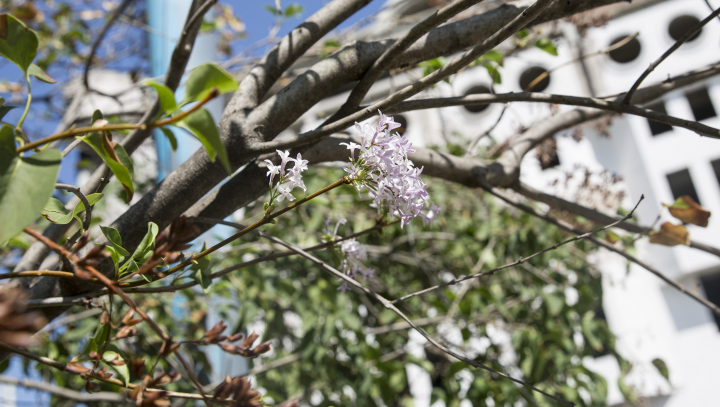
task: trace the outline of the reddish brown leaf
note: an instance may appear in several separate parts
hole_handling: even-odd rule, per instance
[[[685,245],[689,245],[690,239],[689,233],[683,225],[675,225],[669,222],[665,222],[661,226],[660,230],[650,234],[649,239],[651,243],[668,246]]]
[[[688,223],[703,227],[707,227],[711,213],[696,202],[689,196],[685,195],[680,197],[671,205],[665,205],[669,210],[672,216],[680,220],[685,223]]]

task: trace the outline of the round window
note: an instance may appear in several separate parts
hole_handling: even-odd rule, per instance
[[[668,32],[671,38],[676,41],[680,39],[684,35],[690,31],[700,23],[699,19],[693,16],[689,15],[684,15],[675,18],[671,22],[668,28]],[[689,42],[695,40],[701,34],[702,30],[700,30],[687,41]]]
[[[540,92],[546,89],[550,83],[550,77],[548,71],[541,67],[535,66],[527,69],[520,75],[519,82],[520,87],[523,91],[530,92]]]
[[[472,87],[465,92],[465,96],[473,94],[482,94],[491,93],[490,89],[485,86],[481,85],[477,85]],[[478,113],[484,111],[490,105],[486,104],[478,104],[476,105],[467,105],[463,107],[467,110],[472,113]]]
[[[610,51],[609,54],[610,58],[616,62],[621,63],[627,63],[636,59],[639,55],[641,51],[641,44],[636,37],[625,43],[621,46]],[[611,42],[610,46],[626,41],[627,36],[621,36]]]

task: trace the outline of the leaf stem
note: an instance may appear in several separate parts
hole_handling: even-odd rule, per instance
[[[20,130],[29,110],[31,103],[32,100],[31,87],[29,76],[26,75],[26,80],[28,91],[28,96],[25,109],[17,125],[16,126],[16,130]],[[21,147],[22,148],[27,147],[27,143],[25,146]],[[29,148],[25,148],[26,151]],[[19,148],[17,152],[20,152]]]
[[[15,150],[19,153],[53,141],[69,138],[79,134],[97,131],[132,130],[138,129],[142,130],[164,126],[181,120],[200,109],[204,105],[211,100],[219,95],[219,91],[215,89],[190,109],[175,116],[148,124],[119,124],[94,127],[91,126],[87,127],[73,128],[24,145]],[[22,122],[22,118],[19,126]]]

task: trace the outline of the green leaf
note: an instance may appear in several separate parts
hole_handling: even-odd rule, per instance
[[[92,114],[91,119],[91,124],[94,124],[97,120],[101,120],[104,119],[102,112],[100,110],[96,109]]]
[[[530,32],[526,29],[525,29],[518,31],[516,34],[518,38],[522,39],[528,36]]]
[[[550,55],[557,56],[558,54],[557,50],[553,42],[549,39],[545,38],[542,38],[537,40],[534,44],[534,46],[550,54]]]
[[[159,231],[158,225],[152,222],[148,222],[148,230],[142,241],[140,243],[131,257],[139,264],[143,264],[153,253],[155,246],[155,239]]]
[[[210,261],[206,255],[196,260],[194,264],[189,268],[196,273],[193,273],[193,277],[201,286],[204,292],[208,293],[211,285],[210,272]],[[204,244],[201,251],[205,251],[206,248]]]
[[[142,82],[146,85],[151,87],[155,89],[158,94],[158,98],[160,102],[161,113],[170,113],[174,112],[177,108],[177,104],[174,93],[171,89],[164,84],[158,82],[151,79],[147,79]]]
[[[17,65],[27,75],[30,66],[36,55],[38,46],[38,36],[34,31],[26,27],[20,20],[9,14],[0,14],[0,55]]]
[[[502,80],[501,75],[498,69],[490,63],[486,63],[484,66],[488,72],[492,79],[495,84],[501,84]]]
[[[498,65],[503,66],[504,60],[504,55],[500,52],[496,50],[491,50],[485,54],[480,57],[483,61],[492,61],[497,63]]]
[[[213,119],[209,112],[205,109],[201,108],[178,122],[178,126],[187,130],[192,134],[202,143],[212,162],[214,162],[217,155],[220,159],[220,162],[229,174],[232,173],[225,147],[220,138],[217,128]]]
[[[104,145],[103,140],[103,136],[98,132],[94,132],[79,138],[87,143],[100,157],[108,166],[115,176],[125,189],[127,194],[127,203],[132,199],[133,191],[132,177],[133,171],[131,162],[127,154],[122,146],[116,145],[114,150],[119,160],[116,160],[109,154]]]
[[[173,132],[169,129],[163,127],[159,129],[163,132],[163,133],[168,139],[170,143],[172,151],[176,151],[177,149],[177,140]]]
[[[419,63],[418,66],[423,68],[423,76],[426,76],[438,70],[447,64],[447,60],[443,57],[437,58],[425,61]],[[449,77],[444,79],[447,83],[451,83]]]
[[[0,120],[2,120],[7,113],[11,110],[17,108],[17,106],[0,106]]]
[[[31,64],[28,70],[28,75],[31,75],[43,82],[53,84],[57,82],[53,79],[45,72],[38,66],[34,64]]]
[[[130,372],[127,363],[119,366],[113,365],[108,365],[117,372],[119,376],[127,387],[130,377]],[[116,359],[124,360],[117,352],[111,351],[105,351],[103,354],[103,360],[107,362]]]
[[[284,13],[284,17],[287,18],[299,17],[302,12],[303,12],[303,8],[298,4],[294,3],[285,8]]]
[[[120,254],[114,247],[110,246],[106,246],[105,249],[109,252],[114,263],[114,268],[116,272],[116,275],[119,270],[119,265],[122,256]]]
[[[652,363],[656,368],[661,375],[667,380],[669,381],[669,370],[666,364],[662,359],[656,358],[652,361]]]
[[[275,16],[279,16],[283,13],[276,8],[270,5],[264,5],[264,7],[263,8]]]
[[[108,336],[110,332],[110,324],[100,324],[97,329],[95,334],[93,338],[93,341],[98,345],[102,345],[108,338]]]
[[[0,130],[0,226],[0,243],[3,243],[20,232],[37,218],[53,192],[62,156],[59,150],[48,148],[35,154],[22,157],[17,153],[12,127],[5,125]]]
[[[182,105],[205,98],[213,89],[217,89],[220,94],[230,92],[235,92],[238,88],[238,82],[232,75],[216,64],[212,63],[205,63],[193,69],[188,78],[186,86],[185,96]]]
[[[129,252],[124,248],[122,246],[122,241],[121,237],[119,233],[115,228],[106,226],[100,226],[101,231],[113,248],[121,255],[125,257],[129,256]]]
[[[85,206],[82,201],[77,203],[72,212],[67,211],[63,203],[52,196],[46,204],[41,213],[45,218],[51,222],[58,224],[66,224],[68,223],[81,212],[85,210]],[[103,197],[103,193],[97,193],[86,196],[89,204],[93,205]]]

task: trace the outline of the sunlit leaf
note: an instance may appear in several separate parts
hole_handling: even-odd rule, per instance
[[[143,264],[153,253],[155,246],[155,239],[159,231],[158,225],[152,222],[148,222],[148,230],[142,241],[140,243],[131,257],[139,264]]]
[[[87,143],[100,157],[108,166],[115,176],[125,189],[126,193],[126,200],[128,203],[132,199],[134,188],[133,190],[132,178],[133,170],[131,162],[123,147],[117,143],[112,150],[108,151],[107,137],[98,132],[94,132],[79,138]]]
[[[685,223],[688,223],[703,227],[708,227],[709,217],[711,216],[711,212],[702,207],[689,196],[685,195],[676,199],[676,201],[671,205],[665,205],[669,210],[672,216]]]
[[[122,247],[122,241],[121,237],[119,233],[116,228],[104,226],[100,226],[101,231],[113,248],[121,255],[127,257],[130,253],[126,249]]]
[[[28,28],[19,20],[15,17],[9,14],[0,14],[0,55],[6,58],[21,68],[26,75],[30,66],[36,55],[38,46],[38,36],[34,31]]]
[[[198,139],[203,145],[212,162],[214,162],[217,155],[228,174],[232,173],[225,147],[221,139],[213,118],[207,109],[201,108],[178,122],[178,126],[186,129]]]
[[[185,95],[182,104],[184,104],[203,99],[215,88],[220,94],[230,92],[235,92],[238,88],[238,82],[234,77],[218,65],[213,63],[205,63],[193,69],[188,78],[186,85]]]
[[[558,54],[557,50],[553,42],[549,39],[545,38],[542,38],[537,40],[534,44],[534,46],[550,54],[550,55],[557,56]]]
[[[151,79],[147,79],[142,82],[146,85],[151,87],[156,90],[158,94],[158,98],[160,102],[160,108],[162,113],[171,113],[177,109],[177,104],[174,93],[170,88],[163,84]]]
[[[652,243],[668,246],[685,245],[689,245],[690,241],[690,235],[686,228],[682,225],[675,225],[669,222],[666,222],[661,225],[661,230],[653,232],[649,235],[649,241]]]
[[[31,64],[28,70],[28,75],[34,76],[34,77],[43,82],[53,84],[57,82],[53,79],[45,72],[38,66],[34,64]]]
[[[62,157],[60,151],[49,148],[34,154],[21,157],[16,151],[13,127],[5,125],[0,130],[0,226],[0,243],[4,243],[9,239],[19,233],[36,219],[51,196],[53,192]]]
[[[77,203],[72,212],[68,211],[67,210],[62,202],[52,196],[43,209],[42,214],[45,218],[51,222],[59,224],[67,224],[76,216],[80,213],[85,210],[85,204],[81,201]],[[93,205],[103,197],[103,193],[96,193],[85,196],[89,204]]]
[[[127,385],[130,378],[129,366],[125,363],[120,365],[113,364],[109,364],[110,367],[117,372],[122,381]],[[103,354],[103,359],[106,363],[112,361],[116,359],[123,360],[117,352],[111,351],[105,351]]]

